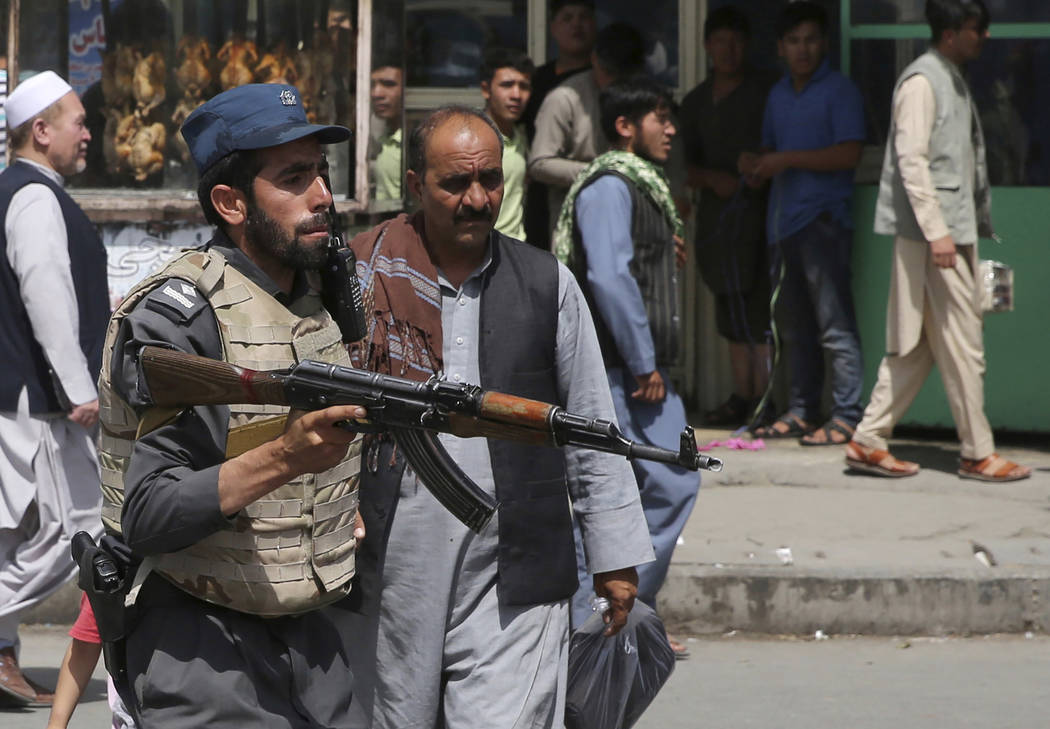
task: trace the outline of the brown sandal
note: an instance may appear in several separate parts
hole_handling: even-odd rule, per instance
[[[960,467],[957,472],[961,478],[965,478],[990,482],[1007,482],[1021,480],[1027,478],[1031,475],[1031,469],[1020,465],[1001,457],[994,453],[980,461],[973,459],[960,458]]]
[[[846,447],[846,463],[852,469],[880,477],[899,478],[915,475],[921,469],[917,463],[900,460],[891,455],[888,451],[869,448],[850,440]]]

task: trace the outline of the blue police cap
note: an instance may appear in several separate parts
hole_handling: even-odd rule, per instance
[[[285,84],[248,84],[222,92],[200,106],[188,116],[181,128],[181,133],[188,146],[199,173],[203,173],[220,159],[237,150],[249,150],[275,146],[313,135],[323,144],[342,142],[351,136],[350,130],[344,126],[311,124],[307,120],[299,92],[295,87]]]

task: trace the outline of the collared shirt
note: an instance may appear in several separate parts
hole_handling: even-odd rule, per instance
[[[19,290],[33,329],[33,335],[39,343],[67,398],[75,406],[97,399],[97,391],[79,340],[79,315],[71,270],[66,225],[58,199],[52,190],[43,184],[31,183],[23,187],[12,196],[4,222],[7,241],[6,254],[10,265],[19,281]],[[64,177],[50,167],[22,158],[16,158],[15,163],[29,165],[61,187],[64,183]]]
[[[395,200],[403,198],[402,187],[402,129],[398,128],[391,133],[383,136],[378,140],[379,150],[373,163],[373,170],[375,182],[375,200]]]
[[[652,549],[641,509],[637,483],[628,460],[611,454],[571,447],[565,449],[569,493],[582,531],[590,573],[603,572],[652,561]],[[556,372],[559,397],[567,411],[616,422],[616,417],[591,316],[575,279],[565,266],[558,263],[558,329],[556,337]],[[442,299],[443,364],[447,378],[455,382],[480,383],[479,336],[483,274],[493,261],[489,252],[482,264],[456,289],[439,269],[438,275]],[[442,434],[439,439],[450,455],[481,489],[496,494],[487,438],[464,439]],[[471,573],[470,579],[482,581],[493,578],[496,563],[497,533],[490,528],[473,540],[471,547],[471,565],[487,560],[488,568]],[[408,469],[402,483],[402,496],[418,491],[414,475]],[[469,579],[465,571],[461,579]]]
[[[229,415],[229,406],[201,406],[186,410],[178,419],[151,432],[136,441],[126,480],[126,496],[122,525],[127,542],[139,556],[176,551],[200,541],[229,523],[219,506],[218,471],[225,459]],[[148,393],[140,375],[138,353],[143,345],[161,346],[215,359],[222,359],[222,346],[215,314],[205,302],[188,319],[177,323],[149,305],[150,297],[161,296],[163,285],[141,301],[122,323],[113,352],[111,375],[115,391],[136,409],[148,406]],[[286,306],[309,291],[304,275],[298,271],[291,295],[285,293],[249,258],[220,232],[209,246],[221,253],[230,265]]]
[[[778,151],[791,150],[816,150],[851,141],[865,141],[866,131],[862,97],[854,83],[831,67],[826,57],[800,92],[795,90],[790,73],[786,74],[771,90],[765,108],[762,132],[762,146]],[[774,178],[769,201],[767,228],[769,242],[780,240],[800,230],[826,211],[846,228],[852,228],[851,205],[854,173],[853,169],[827,172],[789,168]]]
[[[525,240],[524,215],[524,200],[526,176],[526,162],[528,151],[528,146],[523,128],[519,125],[514,127],[512,136],[508,137],[504,135],[503,165],[504,181],[504,194],[502,204],[495,228],[503,234],[521,240]]]

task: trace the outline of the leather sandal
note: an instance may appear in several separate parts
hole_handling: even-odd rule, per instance
[[[785,413],[772,424],[759,426],[753,429],[752,433],[756,438],[775,439],[798,438],[813,431],[813,426],[792,413]],[[778,423],[787,426],[787,430],[780,430],[775,427]]]
[[[887,451],[864,446],[851,440],[846,447],[846,462],[849,468],[868,474],[882,477],[897,478],[912,476],[918,473],[920,468],[917,463],[900,460],[894,457]]]
[[[960,467],[957,474],[962,478],[991,482],[1007,482],[1021,480],[1027,478],[1031,475],[1031,468],[1022,466],[993,453],[989,456],[980,460],[960,458]]]
[[[800,438],[800,444],[804,446],[840,446],[849,443],[854,433],[855,428],[842,421],[834,417],[820,428]],[[814,440],[812,437],[818,433],[823,433],[823,440]],[[837,441],[833,439],[832,433],[838,433],[844,438]]]

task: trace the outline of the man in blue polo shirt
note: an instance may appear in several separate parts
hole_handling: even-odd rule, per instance
[[[800,437],[803,445],[843,444],[849,440],[862,412],[860,402],[863,368],[850,282],[850,266],[852,235],[851,204],[854,168],[858,165],[866,135],[861,94],[850,80],[830,68],[826,55],[828,18],[822,6],[804,0],[786,5],[778,21],[778,51],[789,71],[771,90],[764,112],[762,136],[765,154],[742,154],[739,167],[750,185],[757,187],[772,179],[767,222],[768,241],[775,247],[773,261],[783,261],[782,296],[789,325],[785,333],[791,343],[789,408],[775,423],[755,430],[760,437]],[[824,375],[824,349],[830,354],[833,404],[828,421],[818,430]]]

